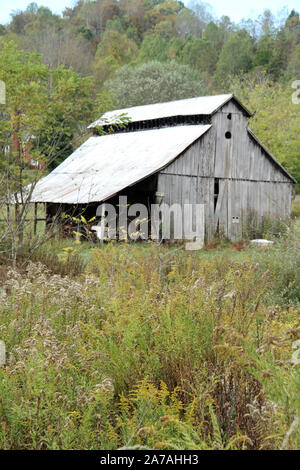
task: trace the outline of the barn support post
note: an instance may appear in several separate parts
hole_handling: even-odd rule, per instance
[[[7,222],[9,225],[10,221],[10,206],[8,202],[7,204]]]
[[[47,232],[47,203],[43,203],[44,210],[44,214],[45,228],[45,235]]]
[[[37,233],[37,203],[34,203],[34,237]]]

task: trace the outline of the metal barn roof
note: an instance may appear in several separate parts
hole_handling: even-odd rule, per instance
[[[125,188],[156,172],[171,162],[191,144],[209,130],[211,125],[188,125],[126,133],[121,133],[91,137],[60,165],[48,175],[39,181],[33,191],[30,202],[47,202],[71,204],[83,204],[103,201],[116,194]]]
[[[132,122],[144,121],[163,118],[179,116],[206,115],[210,115],[214,113],[233,98],[237,103],[245,112],[249,117],[251,114],[240,102],[233,94],[222,94],[223,95],[197,97],[195,98],[174,101],[127,108],[111,111],[106,113],[88,127],[91,128],[106,125],[120,123],[120,115],[124,114],[128,116]]]

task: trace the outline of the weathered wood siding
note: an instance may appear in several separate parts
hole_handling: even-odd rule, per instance
[[[214,165],[215,143],[213,134],[207,132],[203,137],[199,139],[173,162],[167,167],[159,173],[157,191],[164,194],[164,202],[170,205],[176,203],[184,205],[189,203],[196,204],[205,204],[205,231],[207,239],[211,239],[213,235],[214,217]]]
[[[215,177],[219,179],[219,195],[220,199],[218,211],[215,215],[216,226],[219,219],[219,229],[229,238],[234,240],[247,231],[250,223],[254,222],[259,226],[265,219],[286,219],[290,214],[291,201],[293,188],[291,181],[275,163],[260,145],[252,138],[247,129],[247,118],[238,108],[232,100],[224,106],[212,119],[212,127],[211,131],[215,136],[216,143],[215,162]],[[224,137],[227,132],[231,132],[231,138]]]
[[[247,119],[234,103],[230,102],[223,107],[222,110],[215,114],[212,119],[212,128],[210,132],[215,134],[216,143],[215,164],[215,177],[220,178],[245,179],[252,181],[281,181],[290,182],[290,180],[274,163],[266,153],[250,136],[247,130]],[[231,138],[227,140],[225,136],[226,132],[231,132]],[[227,119],[230,113],[232,119]]]
[[[293,186],[291,181],[254,139],[250,135],[247,129],[247,118],[236,104],[231,101],[212,117],[212,128],[200,139],[191,146],[171,164],[159,173],[157,191],[164,194],[164,202],[170,205],[174,203],[205,203],[205,231],[207,240],[211,240],[218,230],[233,241],[244,233],[252,219],[258,226],[265,218],[276,219],[285,219],[290,216],[290,211]],[[227,132],[231,133],[231,138],[224,137]],[[217,198],[214,195],[217,186],[218,190]]]
[[[220,180],[219,210],[215,213],[216,229],[219,221],[219,231],[232,240],[236,240],[239,236],[246,235],[249,231],[250,227],[256,226],[257,228],[269,219],[281,220],[285,220],[289,217],[291,204],[292,192],[292,183],[265,182],[261,182],[241,180]]]

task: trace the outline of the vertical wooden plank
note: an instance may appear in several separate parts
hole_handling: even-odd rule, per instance
[[[33,231],[35,236],[37,233],[37,208],[38,204],[36,203],[34,203],[34,229]]]

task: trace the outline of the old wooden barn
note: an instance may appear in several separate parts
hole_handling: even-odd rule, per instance
[[[249,223],[260,225],[267,219],[284,220],[290,216],[294,179],[257,138],[248,127],[248,118],[252,115],[233,94],[216,95],[136,107],[109,112],[88,127],[94,134],[57,168],[37,183],[32,195],[31,202],[46,203],[48,219],[64,211],[68,213],[85,209],[90,216],[95,215],[97,205],[104,200],[117,204],[118,195],[127,195],[129,203],[142,203],[148,205],[159,200],[170,205],[177,203],[205,204],[205,230],[206,240],[211,240],[218,232],[232,240],[242,235]],[[113,132],[99,136],[99,125],[104,130],[118,123],[120,115],[129,115],[130,121],[123,130],[115,126]]]

